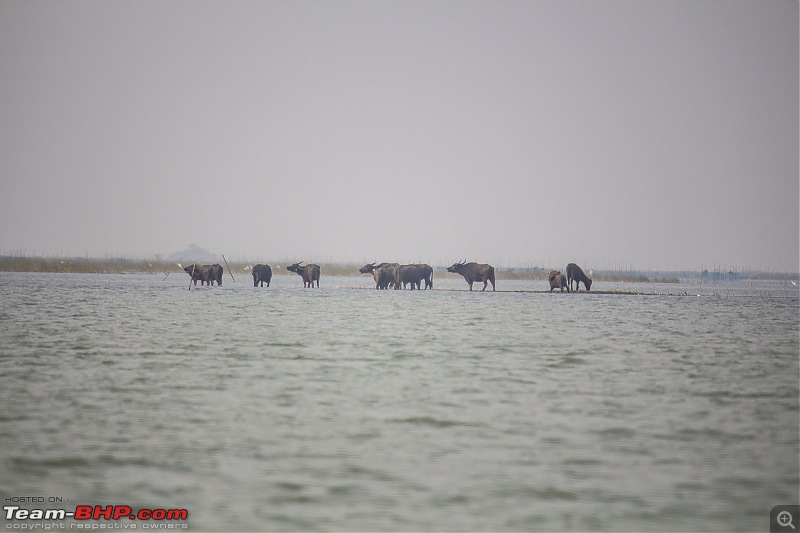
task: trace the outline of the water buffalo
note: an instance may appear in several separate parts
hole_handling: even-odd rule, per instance
[[[559,271],[550,271],[548,278],[550,285],[550,293],[556,288],[560,288],[561,292],[566,288],[569,293],[570,289],[567,284],[566,277]]]
[[[412,290],[421,288],[421,281],[424,280],[426,289],[432,289],[433,285],[433,270],[428,264],[411,264],[409,265],[401,265],[397,270],[397,282],[395,289],[405,288],[406,284],[411,284]]]
[[[262,288],[265,282],[268,288],[269,287],[272,275],[272,268],[268,265],[262,264],[258,264],[252,267],[252,274],[254,283],[254,287],[258,287],[260,282],[260,285]]]
[[[319,265],[314,264],[310,264],[303,266],[301,266],[302,261],[286,267],[288,271],[295,272],[303,278],[304,288],[308,287],[313,289],[315,280],[317,284],[316,285],[319,289],[320,269]]]
[[[583,282],[587,291],[590,291],[592,280],[586,276],[582,269],[577,265],[573,263],[569,263],[566,268],[568,283],[570,289],[572,286],[572,282],[575,281],[575,290],[578,290],[580,282]]]
[[[421,268],[422,278],[425,282],[425,289],[433,289],[433,268],[426,264],[418,264],[414,266]]]
[[[191,276],[194,285],[196,285],[197,281],[201,281],[201,285],[205,284],[212,285],[215,280],[219,286],[222,284],[223,269],[220,264],[206,265],[201,265],[193,264],[184,268],[184,271]]]
[[[201,281],[201,285],[205,284],[208,279],[208,273],[209,265],[201,265],[193,264],[183,268],[185,272],[190,275],[192,282],[196,285],[197,281]]]
[[[212,281],[216,281],[218,286],[222,286],[223,272],[224,272],[223,267],[219,264],[210,265],[210,273]]]
[[[360,274],[371,273],[376,283],[376,289],[380,289],[385,290],[391,287],[395,287],[396,275],[397,268],[401,265],[397,263],[382,263],[377,266],[374,262],[359,269]]]
[[[482,290],[485,291],[489,280],[491,282],[495,292],[495,272],[493,266],[486,264],[479,264],[472,262],[468,263],[464,260],[447,268],[447,272],[457,273],[463,276],[469,285],[471,292],[473,289],[473,282],[478,281],[482,281],[484,285]]]
[[[390,288],[397,288],[397,275],[398,267],[393,265],[389,265],[387,266],[380,266],[376,268],[373,273],[373,276],[376,281],[376,287],[382,290],[386,290]]]

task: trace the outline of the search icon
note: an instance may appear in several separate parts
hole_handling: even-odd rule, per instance
[[[785,527],[789,526],[794,530],[796,529],[792,521],[792,514],[788,511],[781,511],[777,516],[777,521],[780,526]]]

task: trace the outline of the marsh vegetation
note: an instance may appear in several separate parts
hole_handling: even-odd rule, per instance
[[[26,256],[0,256],[0,272],[90,273],[107,274],[163,274],[174,273],[183,274],[183,268],[177,262],[161,259],[145,259],[108,257],[102,258],[80,257]],[[640,271],[620,270],[593,271],[591,276],[595,281],[606,282],[663,283],[679,283],[681,279],[701,277],[702,273],[698,271],[664,272],[646,274]],[[498,266],[496,270],[497,280],[547,280],[550,270],[564,270],[564,267],[543,268],[539,267],[521,268]],[[295,275],[284,268],[293,261],[286,259],[253,261],[229,260],[228,264],[233,275],[249,275],[253,265],[259,262],[271,265],[275,275]],[[322,276],[359,276],[358,270],[364,264],[323,262],[317,261],[321,268]],[[798,279],[798,273],[751,271],[741,271],[737,273],[737,279]],[[445,265],[432,265],[435,271],[435,278],[454,279],[461,277],[456,274],[448,273]],[[186,260],[185,264],[190,264],[192,260]],[[224,264],[220,257],[219,263]]]

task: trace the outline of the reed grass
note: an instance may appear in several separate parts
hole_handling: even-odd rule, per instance
[[[625,282],[648,283],[678,283],[681,281],[676,277],[658,277],[652,278],[642,275],[630,274],[622,272],[611,274],[607,273],[597,274],[593,277],[593,281],[612,282]]]
[[[114,273],[164,273],[182,270],[174,263],[165,261],[147,260],[76,258],[29,257],[0,257],[0,272],[34,272],[57,273],[99,273],[103,274]]]
[[[0,272],[86,273],[113,274],[163,274],[182,271],[182,267],[172,261],[156,259],[22,256],[0,256]],[[650,277],[637,273],[625,271],[605,271],[593,273],[592,279],[596,282],[667,283],[679,283],[680,279],[676,275]],[[529,269],[503,268],[496,268],[496,279],[501,280],[547,280],[550,269],[542,268]],[[322,276],[366,276],[359,273],[359,269],[364,264],[319,262]],[[251,268],[255,262],[229,260],[228,264],[234,275],[249,275]],[[272,266],[273,275],[297,275],[285,269],[292,262],[285,260],[261,261]],[[447,272],[444,265],[434,266],[434,279],[460,279],[460,275]],[[796,279],[798,274],[784,274],[774,279]],[[752,279],[764,279],[765,273],[751,272]],[[678,273],[685,277],[698,277],[698,273]],[[220,257],[219,263],[224,264]],[[187,261],[184,266],[192,263]]]

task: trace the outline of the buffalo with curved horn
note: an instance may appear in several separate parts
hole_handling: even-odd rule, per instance
[[[301,264],[305,261],[300,261],[285,268],[289,271],[294,272],[303,277],[304,287],[314,287],[314,281],[319,289],[320,269],[319,265],[313,264],[308,264],[302,267]]]
[[[471,292],[473,289],[473,282],[478,281],[484,283],[482,291],[485,291],[489,280],[492,284],[494,292],[495,290],[495,274],[494,267],[488,264],[480,264],[473,262],[467,263],[465,258],[462,262],[458,262],[447,268],[447,272],[456,273],[462,275],[469,285]]]
[[[371,273],[376,283],[376,289],[380,289],[385,290],[391,287],[395,287],[397,270],[400,265],[397,263],[382,263],[376,266],[376,262],[366,265],[359,269],[360,274]]]

